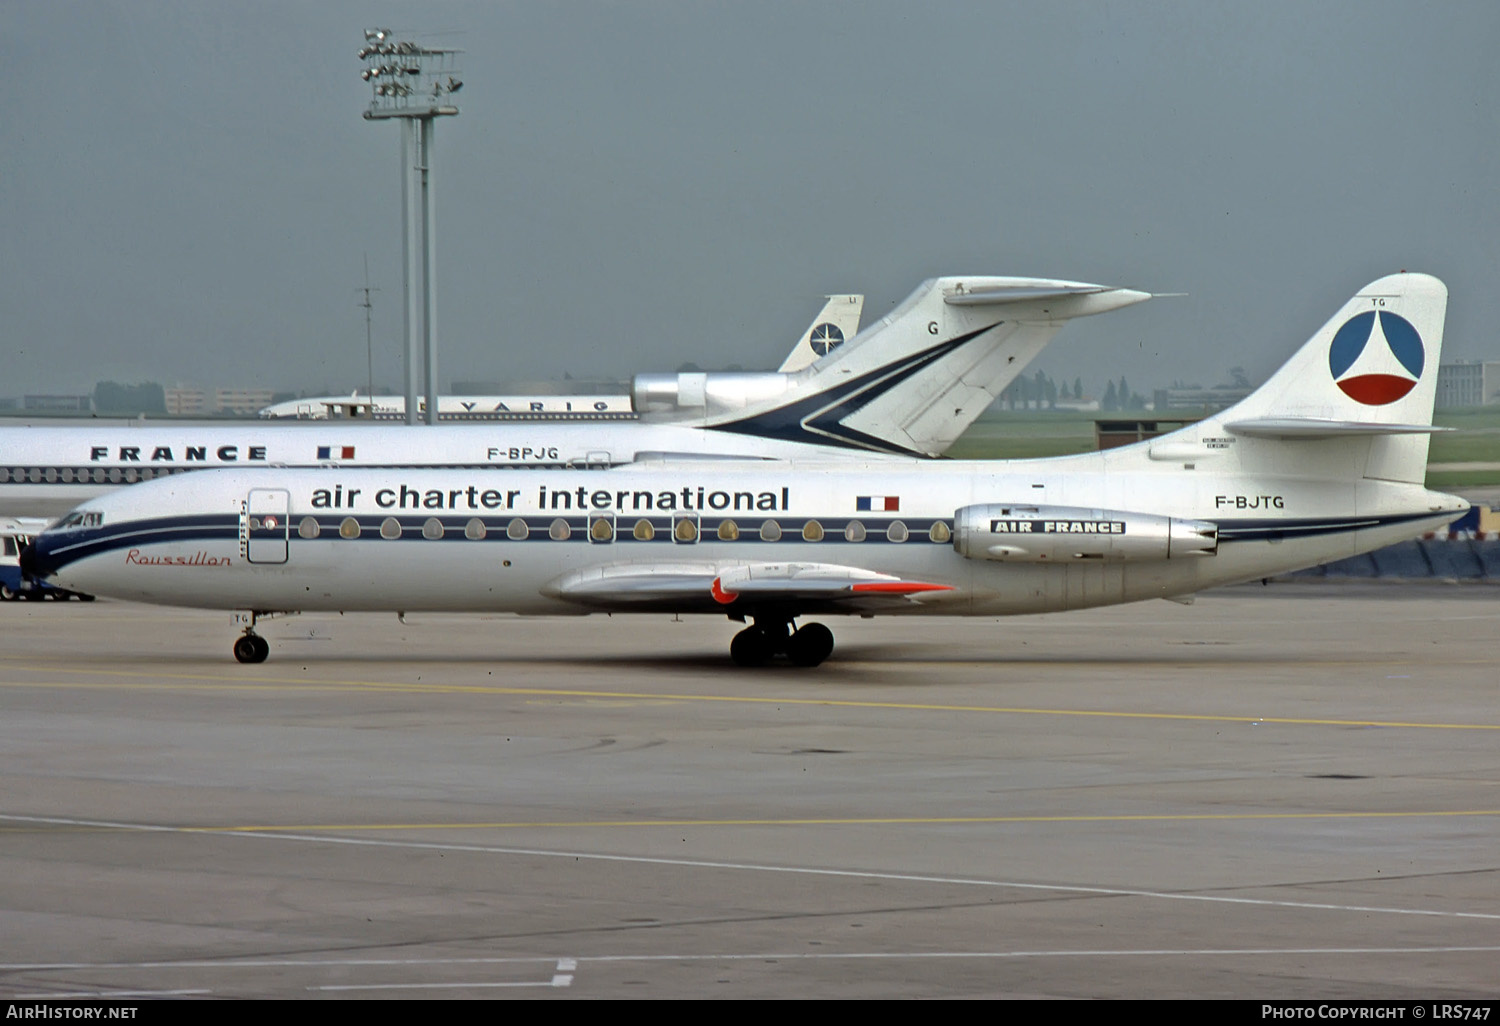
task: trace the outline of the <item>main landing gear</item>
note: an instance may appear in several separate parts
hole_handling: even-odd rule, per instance
[[[773,619],[767,623],[763,617],[760,622],[741,631],[733,638],[730,648],[731,659],[738,665],[748,667],[764,666],[778,655],[784,655],[793,665],[807,667],[817,666],[831,654],[834,646],[834,638],[830,629],[819,623],[810,623],[794,630],[789,620]]]
[[[269,653],[269,644],[266,640],[251,629],[247,629],[234,643],[233,652],[236,659],[242,663],[259,663],[265,661]]]
[[[239,663],[260,663],[265,661],[269,653],[269,643],[254,631],[259,616],[264,615],[253,611],[236,611],[235,616],[236,625],[244,624],[243,632],[233,645],[233,654]]]

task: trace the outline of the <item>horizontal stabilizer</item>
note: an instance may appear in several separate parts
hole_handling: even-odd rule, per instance
[[[1247,436],[1284,439],[1443,433],[1453,429],[1425,424],[1408,424],[1348,421],[1301,417],[1264,417],[1231,422],[1224,425],[1229,431]]]
[[[947,305],[963,306],[995,305],[1121,291],[1110,287],[1094,285],[1077,285],[1056,287],[1016,286],[1001,286],[974,288],[946,295],[943,300]]]

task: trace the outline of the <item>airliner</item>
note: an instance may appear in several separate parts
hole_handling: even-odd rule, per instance
[[[748,623],[729,646],[734,664],[816,666],[833,652],[832,631],[803,617],[826,615],[1007,615],[1074,609],[1156,598],[1183,600],[1201,589],[1264,577],[1368,551],[1439,526],[1464,512],[1468,502],[1423,486],[1448,292],[1436,277],[1401,272],[1362,288],[1260,388],[1235,406],[1167,436],[1116,449],[1060,458],[981,462],[805,457],[767,461],[645,461],[601,471],[380,468],[216,470],[137,485],[82,504],[23,555],[23,565],[66,589],[161,604],[233,610],[243,629],[232,650],[243,663],[265,660],[270,646],[253,628],[260,616],[297,611],[501,611],[534,615],[644,612],[717,615]]]
[[[628,420],[636,418],[629,395],[597,394],[593,395],[541,394],[533,395],[439,395],[438,421],[529,420]],[[825,306],[814,319],[777,371],[784,374],[800,370],[823,357],[857,333],[864,299],[862,295],[825,295]],[[405,421],[405,396],[360,396],[357,391],[348,397],[338,396],[310,397],[273,404],[258,411],[259,418],[313,420],[346,419]],[[419,399],[420,408],[425,412],[425,399]]]
[[[638,374],[632,401],[640,419],[617,423],[523,421],[427,426],[353,424],[338,421],[172,426],[147,421],[125,426],[0,427],[0,510],[9,516],[56,516],[88,498],[124,484],[213,467],[328,465],[378,467],[434,466],[456,468],[560,467],[601,468],[661,457],[765,460],[835,453],[938,456],[1070,319],[1122,308],[1151,298],[1147,292],[1047,279],[949,276],[925,281],[902,305],[824,358],[795,372]]]

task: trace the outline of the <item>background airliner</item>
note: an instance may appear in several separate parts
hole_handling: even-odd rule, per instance
[[[604,467],[660,457],[754,459],[804,457],[830,452],[940,455],[1069,319],[1117,309],[1151,298],[1148,293],[1080,283],[1028,278],[931,278],[890,314],[826,357],[796,372],[638,375],[633,402],[641,418],[617,423],[523,421],[419,427],[331,422],[166,426],[150,421],[126,426],[0,427],[0,511],[10,516],[54,516],[109,488],[187,471],[230,466],[283,466]]]
[[[439,421],[525,420],[529,419],[572,420],[624,420],[636,417],[629,394],[538,394],[534,395],[439,395]],[[857,333],[863,304],[862,295],[827,295],[825,304],[778,369],[779,374],[798,371],[827,355]],[[313,420],[346,419],[405,421],[405,396],[360,396],[357,392],[349,396],[309,397],[270,405],[258,411],[261,418]],[[424,411],[426,400],[418,400]]]
[[[270,647],[252,628],[259,614],[304,610],[479,610],[542,614],[644,611],[717,614],[752,623],[730,645],[734,662],[757,666],[779,656],[813,666],[831,654],[833,634],[817,622],[793,628],[798,617],[819,614],[1018,614],[1174,597],[1367,551],[1451,521],[1468,503],[1423,486],[1447,293],[1436,278],[1403,272],[1363,288],[1262,387],[1236,406],[1164,438],[1108,451],[1054,459],[990,462],[798,459],[751,463],[671,461],[592,472],[566,470],[280,469],[211,471],[141,485],[90,501],[39,537],[22,562],[68,588],[147,602],[245,611],[247,626],[233,648],[240,661],[261,661]]]

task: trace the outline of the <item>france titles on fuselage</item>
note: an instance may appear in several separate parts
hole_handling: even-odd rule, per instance
[[[1403,273],[1377,281],[1360,292],[1262,387],[1237,406],[1160,439],[1096,453],[1042,460],[979,462],[820,458],[754,462],[671,461],[599,471],[362,469],[221,470],[152,482],[88,502],[37,540],[27,559],[66,588],[160,603],[243,610],[251,615],[300,610],[496,610],[535,614],[639,611],[718,612],[755,621],[731,646],[735,661],[755,666],[778,654],[812,666],[832,651],[832,634],[816,623],[790,630],[794,618],[816,613],[994,615],[1068,609],[1190,593],[1352,555],[1413,536],[1460,515],[1468,503],[1423,486],[1447,293],[1441,281]],[[269,646],[250,630],[234,649],[244,662],[264,659]],[[1347,385],[1352,376],[1387,380]]]
[[[121,427],[0,427],[0,514],[53,517],[108,489],[185,471],[224,466],[272,466],[603,467],[638,462],[655,454],[683,458],[776,459],[831,453],[938,455],[954,441],[1069,319],[1117,309],[1150,298],[1143,292],[1040,279],[971,277],[925,281],[900,307],[844,345],[823,344],[824,357],[793,372],[638,375],[632,399],[640,418],[626,422],[559,421],[450,424],[422,428],[329,421],[176,427],[144,423]]]

